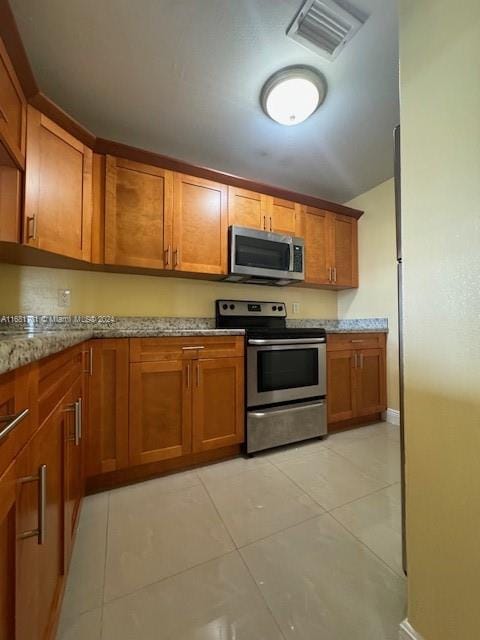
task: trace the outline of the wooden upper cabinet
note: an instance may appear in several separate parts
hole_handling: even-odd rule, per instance
[[[278,198],[271,198],[271,206],[269,230],[278,233],[294,236],[296,236],[299,222],[299,218],[301,214],[301,205],[294,202]]]
[[[194,370],[193,421],[193,429],[194,439],[193,448],[194,452],[209,450],[242,442],[244,438],[244,357],[234,358],[200,359],[193,363]]]
[[[13,164],[23,169],[25,165],[26,106],[26,100],[21,89],[20,85],[2,40],[0,38],[0,164]]]
[[[191,420],[192,390],[192,361],[173,360],[169,361],[134,363],[130,364],[130,418],[129,435],[130,465],[136,465],[154,462],[181,456],[191,452],[192,425]]]
[[[305,279],[308,284],[330,284],[332,271],[331,262],[331,237],[330,214],[322,210],[307,206],[304,213],[303,220],[303,227],[305,243]]]
[[[358,287],[358,249],[357,226],[357,220],[351,217],[334,214],[332,218],[332,253],[333,283],[338,287]]]
[[[29,106],[28,111],[24,235],[25,244],[73,258],[88,261],[91,255],[92,176],[92,151],[83,144],[35,109]]]
[[[107,155],[106,162],[105,226],[105,263],[158,269],[171,268],[172,262],[171,232],[173,200],[173,172],[164,169]]]
[[[128,454],[129,360],[129,339],[95,339],[89,343],[86,353],[87,366],[86,391],[88,412],[83,412],[86,416],[85,437],[86,475],[92,476],[128,467]]]
[[[20,243],[21,216],[22,194],[22,175],[21,171],[13,167],[0,165],[0,241]]]
[[[269,201],[269,197],[263,194],[239,188],[228,186],[228,226],[235,225],[246,227],[267,230],[267,219],[270,213]]]
[[[176,173],[174,179],[173,246],[172,266],[174,270],[212,274],[227,274],[227,186],[204,179]]]

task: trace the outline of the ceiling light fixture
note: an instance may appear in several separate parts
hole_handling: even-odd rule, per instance
[[[300,124],[313,114],[324,101],[327,91],[326,81],[322,74],[310,67],[302,66],[295,66],[282,69],[270,77],[262,88],[260,99],[263,110],[273,120],[283,125],[290,126]]]

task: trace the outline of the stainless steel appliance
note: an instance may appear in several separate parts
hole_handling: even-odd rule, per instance
[[[304,280],[304,239],[276,233],[242,227],[233,225],[229,230],[229,274],[225,279],[234,282],[242,282],[250,284],[262,284],[282,286]]]
[[[315,437],[321,437],[327,434],[326,401],[326,331],[321,328],[295,329],[286,327],[286,305],[281,302],[261,302],[230,300],[218,300],[216,304],[216,327],[221,328],[244,328],[246,332],[247,355],[246,360],[246,449],[249,454],[269,448]]]

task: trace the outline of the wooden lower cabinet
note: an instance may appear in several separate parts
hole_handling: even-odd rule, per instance
[[[194,452],[209,450],[242,442],[244,435],[244,357],[231,358],[203,359],[194,362],[194,376],[195,384],[193,398],[193,431],[194,435],[193,448]]]
[[[192,430],[192,361],[173,360],[169,361],[132,363],[130,367],[130,420],[129,435],[130,465],[139,465],[181,456],[191,452]]]
[[[0,478],[0,638],[5,639],[15,638],[15,596],[16,574],[16,512],[17,508],[15,464],[13,463]]]
[[[63,460],[64,431],[67,415],[60,404],[38,431],[20,455],[16,462],[17,485],[16,508],[17,561],[16,572],[16,635],[15,640],[36,640],[47,637],[50,633],[54,615],[61,593],[63,575],[65,567],[64,558]],[[25,534],[39,529],[37,534],[22,539]],[[41,497],[43,488],[46,501],[43,508]],[[41,517],[43,509],[43,522]]]
[[[129,339],[97,339],[89,342],[85,349],[86,388],[85,427],[85,467],[87,476],[92,476],[113,471],[127,467],[129,463],[128,436],[129,406]]]
[[[353,426],[357,418],[359,423],[366,417],[376,415],[386,410],[386,355],[385,334],[370,334],[352,334],[336,335],[327,339],[327,392],[328,422],[333,431],[337,426]]]

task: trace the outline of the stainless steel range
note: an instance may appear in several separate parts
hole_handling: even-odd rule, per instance
[[[327,432],[326,403],[326,331],[320,328],[294,329],[286,327],[286,305],[282,302],[261,302],[230,300],[216,300],[216,327],[221,328],[244,328],[246,332],[247,355],[246,362],[246,391],[247,405],[246,428],[246,447],[249,454],[269,448],[310,438],[324,436]]]

